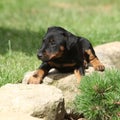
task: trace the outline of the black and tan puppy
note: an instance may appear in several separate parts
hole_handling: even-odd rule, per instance
[[[60,27],[52,27],[48,28],[47,32],[44,37],[43,40],[42,46],[39,50],[37,55],[40,60],[42,60],[42,63],[39,68],[33,76],[29,79],[28,84],[37,84],[42,82],[42,80],[48,73],[51,68],[54,68],[61,72],[74,72],[77,78],[77,81],[80,82],[81,76],[85,74],[85,68],[89,63],[93,66],[95,70],[102,71],[104,71],[105,67],[104,66],[99,60],[96,55],[94,50],[90,42],[85,38],[76,36],[64,29]]]

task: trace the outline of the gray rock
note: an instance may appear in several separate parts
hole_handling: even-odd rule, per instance
[[[97,46],[96,48],[95,46],[95,50],[98,57],[102,62],[104,64],[105,64],[106,67],[109,68],[113,67],[119,69],[120,69],[120,42],[113,42],[109,43]]]
[[[0,112],[20,112],[34,116],[34,117],[43,118],[46,120],[62,120],[64,117],[65,112],[64,107],[64,101],[62,91],[53,86],[44,85],[44,84],[35,85],[17,84],[8,84],[0,88]]]

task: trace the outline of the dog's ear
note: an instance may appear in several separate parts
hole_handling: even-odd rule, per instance
[[[65,32],[62,32],[63,37],[64,35],[65,45],[68,51],[70,49],[69,36],[68,32],[64,31]]]
[[[67,50],[69,50],[73,47],[71,46],[75,46],[73,45],[78,41],[76,39],[78,38],[71,33],[67,31],[66,31],[62,33],[65,38],[66,46]]]
[[[52,31],[53,27],[49,27],[48,26],[47,33],[51,31]]]

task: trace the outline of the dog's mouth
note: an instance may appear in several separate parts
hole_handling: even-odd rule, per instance
[[[59,58],[62,57],[63,53],[62,51],[58,51],[60,52],[50,53],[45,53],[40,56],[38,56],[38,60],[39,59],[45,62],[51,61]]]
[[[64,52],[64,51],[63,47],[59,47],[61,48],[57,51],[53,53],[48,52],[46,51],[43,53],[38,53],[37,57],[38,55],[38,59],[42,60],[42,61],[46,62],[57,59],[63,56]]]
[[[52,53],[49,57],[49,60],[52,60],[62,57],[63,53],[64,52],[57,52],[53,54]]]

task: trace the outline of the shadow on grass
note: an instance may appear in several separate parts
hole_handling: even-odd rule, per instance
[[[37,49],[40,47],[42,39],[42,37],[45,31],[43,30],[45,29],[40,29],[40,31],[38,32],[34,32],[27,29],[25,30],[21,30],[6,28],[0,27],[0,54],[4,55],[5,54],[10,51],[14,51],[23,52],[28,55],[36,54],[37,53]]]

